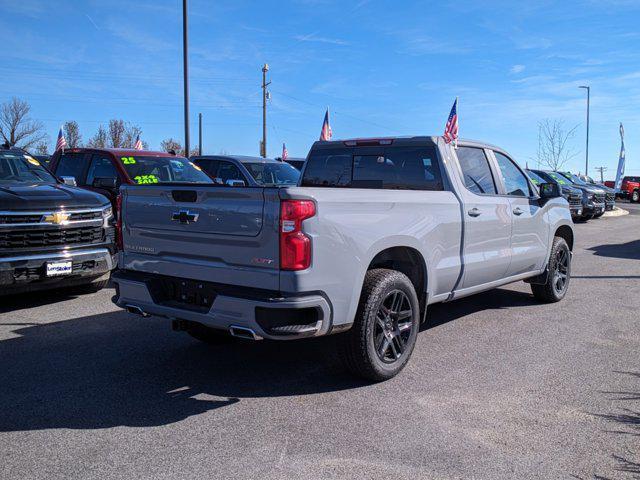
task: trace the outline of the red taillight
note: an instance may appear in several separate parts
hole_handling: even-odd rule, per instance
[[[116,243],[118,250],[123,250],[123,246],[122,227],[123,226],[122,219],[122,194],[118,194],[116,200]]]
[[[311,241],[309,237],[302,232],[302,224],[303,220],[314,216],[316,211],[314,202],[307,200],[283,200],[281,204],[280,221],[280,268],[283,270],[302,270],[308,268],[311,263]]]

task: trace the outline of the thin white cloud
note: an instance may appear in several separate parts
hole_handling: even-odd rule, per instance
[[[314,33],[306,35],[296,35],[294,38],[299,41],[306,42],[315,42],[343,46],[349,45],[349,42],[341,39],[333,38],[322,37],[318,36]]]
[[[518,74],[524,71],[526,67],[525,66],[525,65],[520,64],[516,64],[511,67],[510,72],[512,74]]]

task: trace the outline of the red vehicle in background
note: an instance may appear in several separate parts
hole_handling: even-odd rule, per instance
[[[630,200],[630,202],[636,203],[640,202],[640,176],[625,176],[622,181],[620,191],[616,195],[621,198],[625,198]],[[615,188],[615,181],[605,181],[605,186],[612,188]]]
[[[102,194],[110,200],[117,220],[117,246],[121,249],[120,218],[118,195],[120,186],[124,184],[130,185],[164,183],[213,183],[212,179],[199,167],[186,158],[171,153],[130,149],[73,148],[55,152],[48,166],[51,172],[68,184],[73,185]]]
[[[123,184],[129,185],[159,183],[211,183],[212,181],[200,168],[185,158],[164,152],[129,149],[73,148],[62,152],[58,151],[53,155],[49,164],[49,169],[57,176],[69,184],[75,184],[80,187],[100,193],[109,198],[115,208],[119,187]]]

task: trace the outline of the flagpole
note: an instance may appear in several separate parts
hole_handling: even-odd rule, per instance
[[[458,96],[456,96],[455,104],[456,106],[456,113],[458,120],[457,119],[458,127],[458,133],[455,139],[454,147],[457,151],[458,147],[459,127],[460,123],[459,118],[460,120],[459,109]]]

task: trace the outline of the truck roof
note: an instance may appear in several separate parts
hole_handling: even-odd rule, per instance
[[[312,148],[328,148],[340,146],[371,146],[380,145],[382,146],[391,144],[400,145],[406,145],[431,143],[435,143],[443,136],[390,136],[380,137],[339,139],[327,141],[318,140],[313,144]],[[489,143],[470,139],[458,139],[458,144],[466,146],[475,146],[487,148],[502,152],[506,152],[501,148]]]
[[[118,156],[118,155],[135,156],[151,156],[170,157],[174,157],[177,155],[162,151],[142,150],[138,150],[131,148],[109,148],[87,147],[77,147],[75,148],[71,148],[65,149],[65,153],[97,152],[106,152]]]
[[[281,161],[270,158],[256,157],[252,156],[234,155],[199,155],[191,157],[193,159],[228,159],[235,160],[242,163],[282,163]]]

